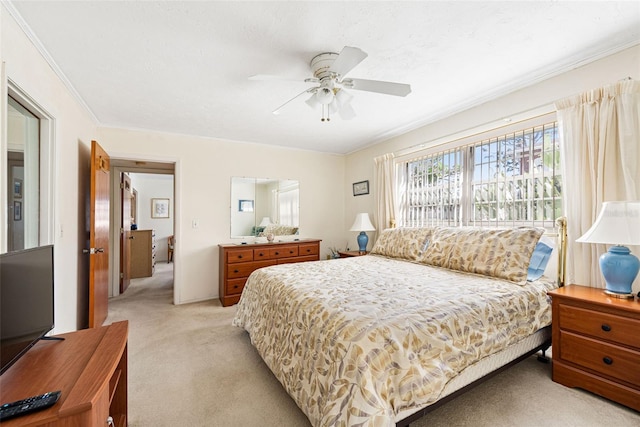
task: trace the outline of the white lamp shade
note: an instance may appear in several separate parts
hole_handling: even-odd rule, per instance
[[[600,214],[590,229],[575,242],[583,243],[592,243],[622,245],[640,245],[640,201],[623,201],[619,202],[604,202]]]
[[[259,226],[267,226],[271,224],[270,218],[268,217],[263,217],[263,218],[260,223]]]
[[[375,231],[375,227],[371,223],[368,213],[358,213],[354,222],[349,231]]]

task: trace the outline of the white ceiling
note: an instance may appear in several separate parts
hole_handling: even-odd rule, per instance
[[[102,126],[152,130],[345,154],[407,131],[633,45],[640,43],[640,2],[589,1],[475,2],[289,1],[282,2],[198,1],[11,1],[6,7],[39,41],[59,70]],[[320,112],[305,105],[303,96],[287,105],[278,116],[270,112],[311,85],[302,81],[311,76],[309,62],[316,54],[329,51],[339,52],[345,45],[359,47],[370,55],[347,75],[352,77],[410,83],[413,91],[405,98],[351,90],[357,118],[345,122],[336,115],[329,123],[320,121]],[[293,81],[252,81],[247,78],[258,73],[289,77]]]

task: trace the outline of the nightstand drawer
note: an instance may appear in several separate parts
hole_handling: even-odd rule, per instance
[[[622,344],[640,349],[640,321],[615,315],[560,304],[559,309],[560,329],[588,335],[609,341]]]
[[[593,339],[573,334],[569,332],[561,331],[560,336],[560,359],[587,368],[603,375],[630,383],[637,387],[640,387],[640,352],[617,346]]]

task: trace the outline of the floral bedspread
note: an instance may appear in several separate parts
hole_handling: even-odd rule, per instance
[[[314,426],[393,426],[397,412],[407,409],[418,409],[436,401],[448,381],[474,362],[498,351],[551,323],[551,311],[546,291],[556,286],[550,281],[540,281],[519,285],[506,281],[377,256],[368,256],[273,266],[254,271],[244,289],[233,324],[247,330],[253,344],[269,367]]]

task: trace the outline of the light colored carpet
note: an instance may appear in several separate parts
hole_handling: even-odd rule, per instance
[[[223,308],[217,300],[177,306],[173,306],[172,264],[159,263],[153,278],[135,279],[126,293],[109,301],[109,315],[106,324],[125,319],[129,320],[129,425],[133,427],[193,426],[288,427],[309,427],[310,423],[272,374],[251,345],[247,333],[231,325],[235,306]],[[412,427],[490,426],[553,427],[640,426],[640,413],[583,391],[564,387],[551,381],[551,365],[537,362],[536,357],[531,357],[454,400],[414,423]]]

